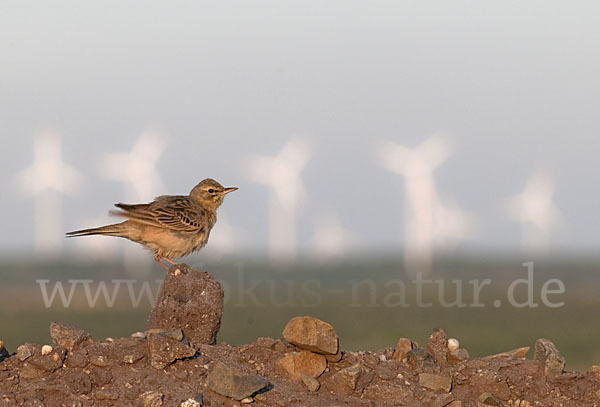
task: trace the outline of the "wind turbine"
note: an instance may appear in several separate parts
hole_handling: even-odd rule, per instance
[[[101,161],[101,167],[102,175],[108,179],[123,182],[123,201],[134,203],[150,201],[158,195],[163,187],[160,175],[156,169],[157,164],[166,147],[164,139],[160,134],[149,131],[144,131],[135,143],[130,152],[126,153],[110,153],[105,155]],[[143,256],[139,249],[127,244],[124,254],[125,265],[126,269],[133,273],[138,273],[138,270],[148,270],[148,256]]]
[[[342,226],[338,217],[335,213],[328,213],[323,215],[318,216],[315,222],[314,230],[313,249],[318,260],[325,261],[339,260],[356,244],[356,238],[353,233],[346,229]]]
[[[522,248],[524,252],[534,254],[546,253],[547,249],[548,237],[550,230],[558,225],[562,218],[558,209],[552,200],[555,188],[553,178],[549,173],[539,171],[530,176],[526,184],[525,189],[521,194],[509,198],[506,203],[506,210],[509,218],[522,224]]]
[[[63,240],[62,219],[62,194],[68,194],[76,192],[82,184],[83,177],[73,168],[62,161],[61,146],[60,139],[56,133],[45,131],[38,134],[34,139],[34,159],[32,165],[21,171],[15,178],[15,183],[18,190],[23,196],[31,196],[35,197],[34,216],[34,239],[35,249],[38,254],[49,256],[57,255],[61,249]]]
[[[414,275],[419,272],[426,274],[431,270],[433,248],[436,234],[446,239],[450,236],[457,237],[457,232],[462,232],[465,228],[465,221],[457,209],[446,208],[441,204],[436,190],[433,173],[451,154],[450,142],[443,136],[435,134],[413,149],[391,142],[382,142],[378,149],[378,156],[380,165],[394,173],[402,175],[405,179],[405,228],[404,233],[405,239],[404,256],[406,269],[409,274]]]
[[[310,158],[311,154],[311,146],[305,139],[291,138],[276,157],[253,156],[248,159],[244,166],[246,176],[255,182],[266,185],[270,188],[269,219],[269,251],[272,262],[280,266],[286,266],[293,260],[296,254],[296,218],[298,206],[305,194],[300,175]]]

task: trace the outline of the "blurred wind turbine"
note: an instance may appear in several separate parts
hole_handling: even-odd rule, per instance
[[[551,229],[559,225],[562,218],[560,212],[553,202],[552,199],[554,192],[554,181],[549,173],[543,172],[536,172],[529,179],[526,184],[524,192],[508,199],[505,206],[509,218],[522,224],[522,248],[524,252],[535,254],[545,253],[547,250],[548,236]]]
[[[155,168],[166,146],[164,139],[159,133],[144,131],[137,140],[129,153],[110,153],[105,155],[101,161],[101,167],[102,175],[109,179],[123,182],[123,201],[130,203],[138,203],[152,200],[159,194],[163,187],[160,175]],[[145,273],[150,269],[149,265],[150,261],[148,256],[132,245],[125,245],[124,258],[126,269],[134,274]]]
[[[342,227],[338,218],[334,212],[326,215],[322,215],[318,217],[315,223],[315,227],[313,243],[313,248],[317,259],[323,261],[337,260],[343,257],[356,242],[355,236],[348,230]]]
[[[217,259],[222,258],[225,254],[244,249],[247,237],[243,230],[241,230],[233,226],[227,217],[223,215],[219,215],[217,223],[211,232],[210,237],[210,241],[203,250],[203,256],[210,257]]]
[[[300,201],[304,196],[304,188],[300,176],[301,172],[311,157],[311,145],[304,139],[291,138],[276,157],[253,156],[248,159],[244,166],[248,178],[258,183],[264,184],[271,188],[270,197],[269,220],[269,251],[272,262],[281,266],[286,266],[294,259],[296,252],[296,213]]]
[[[57,255],[62,247],[64,231],[62,229],[62,194],[69,194],[78,190],[82,184],[83,178],[76,170],[62,161],[61,146],[60,139],[57,134],[50,132],[42,132],[34,138],[34,160],[32,165],[18,173],[14,180],[18,190],[22,195],[35,197],[34,221],[34,236],[35,249],[38,254],[48,256]]]
[[[441,205],[436,190],[433,175],[433,171],[445,161],[451,154],[451,147],[449,141],[441,135],[434,135],[426,140],[413,150],[392,142],[385,142],[380,145],[377,151],[381,166],[393,172],[405,176],[405,251],[404,255],[407,272],[414,275],[418,272],[428,273],[431,269],[433,247],[436,228],[436,221],[440,223],[442,236],[447,237],[463,231],[464,223],[456,210],[451,211]]]

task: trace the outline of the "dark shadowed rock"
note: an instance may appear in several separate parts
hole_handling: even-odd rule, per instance
[[[194,270],[184,264],[179,264],[171,267],[161,287],[156,304],[153,308],[147,324],[147,329],[154,329],[171,330],[182,329],[187,339],[193,344],[215,344],[223,310],[224,292],[217,280],[207,273]]]
[[[207,385],[211,390],[224,396],[232,398],[236,400],[241,400],[252,395],[268,386],[269,382],[265,379],[256,375],[247,375],[236,369],[227,366],[221,362],[217,362],[207,378]]]
[[[534,359],[543,363],[544,365],[544,371],[546,376],[553,377],[557,376],[563,373],[565,365],[565,358],[560,353],[554,344],[548,339],[541,338],[537,340],[535,344]]]
[[[53,342],[71,351],[78,345],[90,338],[90,335],[84,330],[72,324],[59,322],[52,322],[50,326],[50,337],[52,338]]]
[[[314,317],[306,316],[301,317],[296,317],[290,320],[283,331],[283,337],[290,343],[302,349],[305,349],[317,353],[334,355],[338,353],[338,338],[333,326]]]
[[[158,333],[150,333],[147,340],[150,363],[155,369],[162,369],[177,360],[194,356],[196,354],[196,350],[187,344],[176,340],[169,336]]]
[[[4,359],[9,357],[10,355],[10,354],[6,349],[4,346],[3,340],[2,342],[0,339],[0,361],[1,363]]]
[[[467,362],[470,358],[470,356],[467,350],[463,348],[460,348],[449,352],[447,358],[448,362],[453,364]]]
[[[432,356],[425,350],[421,348],[417,348],[408,352],[407,357],[411,365],[415,369],[420,369],[428,367],[432,367],[435,366],[435,362]]]

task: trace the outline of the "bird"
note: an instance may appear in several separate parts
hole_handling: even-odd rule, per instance
[[[137,204],[130,204],[118,203],[114,205],[120,210],[111,210],[109,214],[128,219],[122,222],[94,228],[78,230],[66,233],[67,237],[98,235],[112,236],[125,238],[140,244],[154,253],[154,259],[164,268],[168,270],[162,260],[175,264],[171,259],[182,257],[199,250],[207,244],[210,232],[217,220],[217,209],[223,202],[225,195],[238,189],[237,187],[224,187],[214,179],[208,178],[203,180],[194,187],[188,195],[165,195],[157,197],[151,203]]]

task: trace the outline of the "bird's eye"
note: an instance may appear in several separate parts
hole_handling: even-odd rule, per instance
[[[215,192],[213,188],[209,188],[211,189],[208,189],[208,192],[212,194],[213,193]]]

